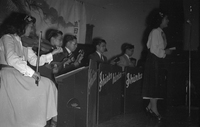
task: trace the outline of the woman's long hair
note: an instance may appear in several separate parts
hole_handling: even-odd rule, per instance
[[[9,16],[6,18],[4,20],[0,27],[0,37],[1,37],[6,34],[17,34],[19,36],[23,35],[24,33],[25,35],[25,30],[27,25],[31,23],[35,23],[36,21],[37,20],[33,17],[28,15],[28,14],[17,12],[11,12]]]
[[[157,8],[156,8],[152,10],[148,16],[146,20],[146,25],[149,29],[158,28],[162,22],[162,21],[164,18],[164,17],[168,15],[167,12],[166,13],[163,9]]]

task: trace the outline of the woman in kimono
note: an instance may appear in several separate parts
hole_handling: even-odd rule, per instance
[[[14,12],[7,17],[1,25],[0,30],[0,63],[2,67],[0,71],[0,80],[1,78],[0,87],[0,127],[44,127],[47,121],[53,118],[55,124],[57,113],[57,90],[54,83],[50,80],[44,77],[41,77],[39,73],[30,68],[27,64],[28,61],[32,65],[36,66],[37,61],[37,57],[34,53],[31,47],[25,47],[22,45],[21,38],[23,35],[29,36],[34,26],[35,18],[30,16],[26,14]],[[53,55],[63,51],[60,49],[56,49],[50,53],[45,55],[40,56],[39,65],[43,65],[46,63],[50,63],[53,59]],[[34,83],[38,79],[38,84]]]

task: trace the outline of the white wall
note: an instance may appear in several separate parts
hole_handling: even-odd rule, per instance
[[[109,51],[104,54],[108,57],[108,59],[116,55],[121,53],[121,45],[125,42],[131,43],[135,45],[135,52],[133,56],[135,58],[138,60],[140,57],[142,49],[142,39],[143,33],[146,27],[145,26],[145,20],[147,16],[153,8],[155,8],[159,7],[159,0],[108,0],[110,1],[104,0],[94,0],[93,3],[89,0],[86,0],[86,5],[87,23],[95,25],[94,26],[93,33],[93,37],[100,37],[104,38],[107,42],[107,46],[108,50]]]

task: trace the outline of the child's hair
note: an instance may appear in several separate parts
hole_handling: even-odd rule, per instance
[[[106,45],[106,41],[104,39],[100,38],[94,38],[93,40],[93,44],[96,48],[96,46],[102,44],[100,43],[105,43]]]
[[[46,38],[50,43],[51,38],[54,37],[54,38],[58,36],[59,35],[63,35],[63,32],[55,29],[54,29],[50,30],[50,31],[47,36]]]
[[[63,46],[61,47],[65,47],[68,42],[72,41],[77,39],[76,36],[75,36],[71,34],[66,34],[65,36],[64,34],[63,42]]]
[[[124,45],[123,43],[121,47],[122,53],[125,53],[127,49],[134,49],[134,45],[128,43],[124,43]]]

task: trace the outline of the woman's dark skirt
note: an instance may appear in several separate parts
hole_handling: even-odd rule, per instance
[[[163,58],[159,58],[153,54],[149,52],[148,56],[147,57],[144,70],[143,81],[143,85],[142,94],[143,98],[147,97],[148,98],[164,98],[166,95],[167,90],[166,83],[166,71],[164,63],[164,59]]]

